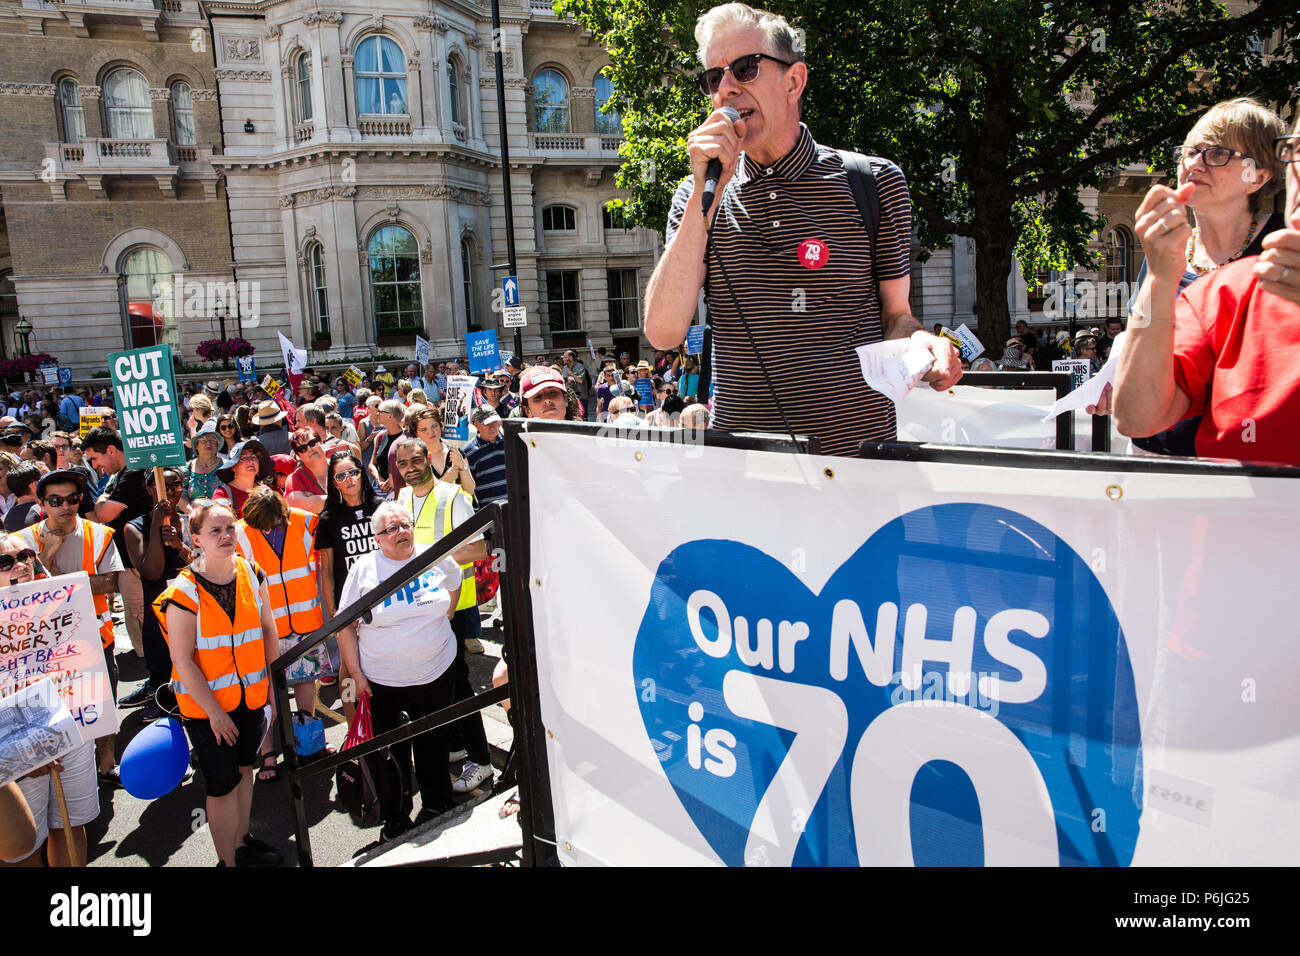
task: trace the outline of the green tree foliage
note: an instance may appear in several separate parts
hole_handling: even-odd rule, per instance
[[[944,246],[954,234],[976,240],[979,331],[986,344],[1004,340],[1010,327],[1005,285],[1017,252],[1027,276],[1044,267],[1092,263],[1089,240],[1104,224],[1087,213],[1077,194],[1081,187],[1101,187],[1122,166],[1136,162],[1171,171],[1168,152],[1212,103],[1241,94],[1293,107],[1300,94],[1296,54],[1300,41],[1300,6],[1293,0],[1264,0],[1237,17],[1209,0],[1035,3],[1024,0],[895,0],[879,4],[853,0],[769,3],[802,31],[810,70],[803,115],[818,142],[891,158],[907,173],[923,249]],[[712,108],[690,78],[699,68],[693,36],[695,19],[713,4],[690,0],[560,0],[557,10],[573,17],[608,47],[626,138],[618,184],[632,194],[626,205],[629,220],[662,231],[673,189],[688,172],[686,137]]]

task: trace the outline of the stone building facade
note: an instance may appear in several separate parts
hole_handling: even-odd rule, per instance
[[[11,328],[20,314],[32,322],[31,350],[53,352],[82,378],[103,367],[105,353],[160,337],[193,362],[197,343],[220,333],[242,334],[276,365],[278,330],[312,351],[312,361],[409,352],[417,333],[429,338],[434,356],[462,355],[466,331],[495,328],[507,348],[511,331],[500,328],[500,280],[507,260],[492,33],[488,6],[464,0],[325,7],[308,0],[125,0],[0,2],[0,116],[15,134],[0,146],[0,322],[6,355],[19,347]],[[523,349],[530,355],[588,343],[641,351],[642,302],[661,240],[647,230],[622,228],[605,204],[615,198],[621,121],[598,109],[609,95],[605,52],[539,0],[503,0],[501,40],[520,302],[529,311]]]

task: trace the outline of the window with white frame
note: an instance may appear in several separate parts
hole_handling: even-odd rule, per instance
[[[558,205],[546,207],[542,210],[542,223],[544,231],[553,232],[571,232],[576,231],[576,219],[574,210],[570,207]]]
[[[313,243],[309,255],[311,300],[313,327],[317,334],[328,335],[330,330],[326,275],[321,243]]]
[[[193,146],[197,143],[191,88],[187,83],[180,82],[173,85],[172,90],[172,109],[176,144],[183,146]]]
[[[144,76],[132,69],[123,68],[111,72],[103,84],[103,100],[108,122],[109,137],[116,139],[149,139],[154,137],[154,120],[149,88]]]
[[[73,144],[80,143],[85,136],[84,112],[77,81],[72,78],[63,78],[59,84],[59,100],[62,117],[63,142]]]
[[[373,35],[361,40],[354,58],[358,111],[362,114],[385,114],[408,115],[407,82],[404,55],[396,43],[385,36]]]
[[[297,122],[301,124],[309,122],[313,119],[311,91],[311,67],[310,52],[303,51],[297,58],[295,64],[295,79],[297,106]]]
[[[126,298],[130,341],[126,344],[131,349],[163,344],[178,347],[179,343],[174,314],[172,283],[172,265],[167,255],[154,247],[137,247],[127,253],[122,261],[123,287]]]
[[[468,239],[461,239],[461,257],[466,326],[467,331],[474,326],[474,304],[472,258],[472,250]]]
[[[607,274],[609,321],[611,330],[635,329],[640,327],[639,304],[637,289],[637,269],[608,269]]]

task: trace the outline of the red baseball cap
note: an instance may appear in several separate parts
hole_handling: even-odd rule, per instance
[[[275,471],[282,475],[292,475],[298,466],[291,456],[282,454],[276,454],[271,456]]]
[[[522,375],[520,381],[520,391],[522,399],[531,399],[541,392],[548,388],[555,387],[563,391],[565,387],[564,381],[560,374],[548,366],[537,365],[529,368]]]

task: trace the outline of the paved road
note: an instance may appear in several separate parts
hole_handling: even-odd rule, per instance
[[[204,794],[201,774],[196,773],[190,782],[153,801],[138,800],[123,790],[101,789],[101,816],[88,827],[88,865],[150,867],[175,866],[213,866],[217,859],[203,818]],[[357,851],[378,841],[379,826],[361,828],[337,802],[332,776],[310,778],[303,786],[315,866],[335,866],[350,860]],[[287,865],[296,865],[293,817],[288,785],[283,781],[272,784],[256,783],[252,813],[253,833],[282,851]],[[135,656],[118,614],[116,654],[121,671],[120,698],[141,685],[146,676],[142,660]],[[477,692],[490,688],[492,671],[501,654],[501,632],[484,630],[485,655],[469,655],[471,680]],[[496,704],[483,712],[490,743],[503,750],[509,747],[510,729],[504,711]],[[119,712],[118,755],[142,727],[138,709]],[[327,741],[341,748],[347,727],[325,719]],[[323,702],[338,711],[336,687],[322,689]]]

